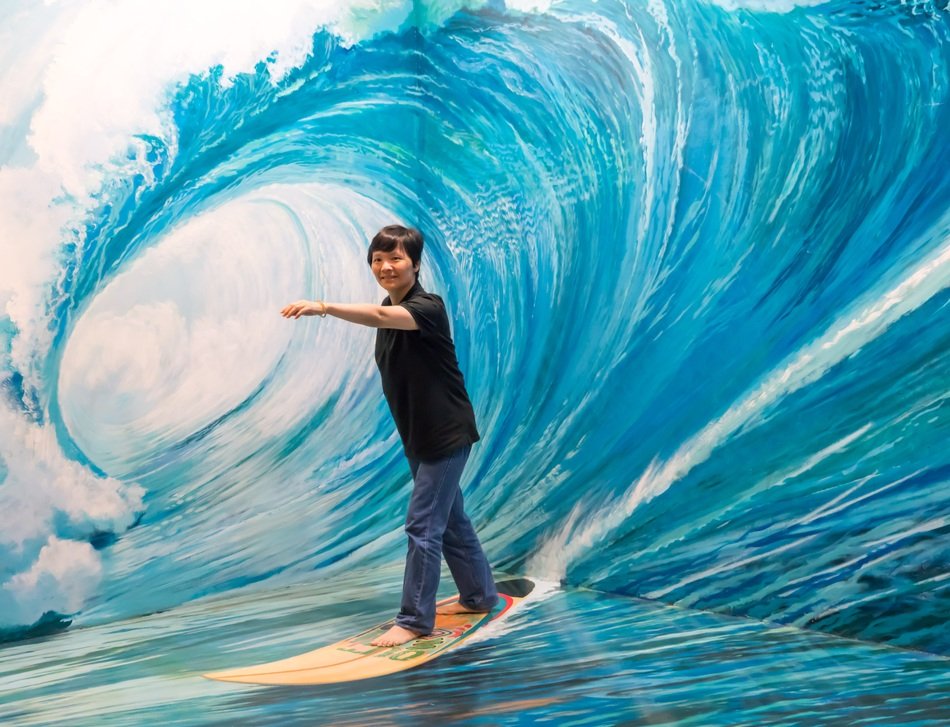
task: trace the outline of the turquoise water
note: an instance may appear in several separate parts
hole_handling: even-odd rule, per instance
[[[188,721],[303,719],[315,709],[339,722],[395,721],[439,710],[415,691],[423,683],[461,704],[453,718],[490,723],[500,715],[731,724],[844,719],[850,708],[875,720],[947,718],[946,681],[950,489],[950,206],[950,17],[939,3],[680,3],[570,0],[543,6],[380,4],[375,12],[340,4],[338,18],[297,15],[286,32],[269,22],[286,8],[242,22],[238,13],[182,18],[169,6],[142,24],[138,9],[10,5],[3,36],[5,110],[0,113],[0,390],[0,631],[8,716],[20,721],[130,719],[131,711]],[[482,433],[464,481],[468,507],[499,570],[565,584],[508,641],[477,645],[422,672],[362,690],[298,694],[206,684],[193,676],[197,661],[207,670],[331,641],[338,626],[391,611],[404,544],[400,528],[411,481],[372,364],[373,333],[330,320],[282,321],[279,308],[300,296],[353,302],[382,299],[364,262],[368,237],[394,219],[418,225],[428,237],[422,282],[448,301],[460,359]],[[370,598],[350,579],[338,597],[325,584],[384,568]],[[470,678],[487,680],[467,702],[456,693]],[[25,635],[69,626],[54,638],[18,643]],[[773,680],[755,666],[767,658],[780,664]],[[41,666],[62,652],[64,672]]]
[[[0,678],[0,718],[16,724],[367,724],[722,724],[938,724],[950,718],[949,679],[946,658],[587,591],[554,591],[529,602],[506,622],[506,629],[409,672],[367,682],[313,687],[260,687],[213,682],[198,676],[205,669],[230,667],[300,653],[388,617],[397,592],[398,569],[392,567],[373,572],[355,572],[335,584],[312,583],[254,595],[214,597],[141,618],[68,631],[58,637],[6,647]]]
[[[334,585],[313,583],[255,595],[216,597],[141,618],[70,631],[56,637],[5,648],[0,688],[4,694],[0,717],[16,724],[317,724],[664,724],[727,725],[750,724],[938,724],[950,719],[949,678],[946,658],[587,591],[554,591],[528,603],[505,623],[506,629],[409,672],[367,682],[313,687],[259,687],[202,680],[200,672],[301,653],[389,616],[399,572],[392,567],[373,572],[354,572]]]

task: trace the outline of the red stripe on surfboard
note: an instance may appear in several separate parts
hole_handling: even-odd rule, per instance
[[[505,594],[499,594],[499,597],[505,601],[505,605],[503,609],[496,615],[492,617],[492,621],[496,620],[499,618],[510,609],[514,602],[514,600],[512,597]]]

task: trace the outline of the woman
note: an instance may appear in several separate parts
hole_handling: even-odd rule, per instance
[[[473,411],[458,364],[443,299],[425,291],[417,281],[424,241],[420,231],[393,224],[379,231],[370,244],[367,260],[380,286],[389,293],[381,305],[328,303],[302,300],[286,306],[281,312],[286,319],[306,315],[333,316],[352,323],[378,328],[375,355],[384,393],[399,432],[414,481],[405,527],[409,542],[401,607],[391,629],[371,643],[378,646],[395,646],[430,633],[434,625],[436,596],[443,554],[459,590],[459,601],[439,608],[439,613],[488,612],[499,599],[487,559],[464,509],[459,482],[472,445],[479,439]]]

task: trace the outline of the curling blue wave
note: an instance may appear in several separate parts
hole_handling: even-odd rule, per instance
[[[56,388],[69,338],[105,288],[182,224],[263,189],[319,183],[417,224],[427,236],[426,276],[451,306],[459,354],[483,434],[468,471],[467,498],[495,564],[506,571],[546,571],[576,584],[947,654],[950,475],[950,326],[946,326],[950,280],[941,257],[950,237],[950,103],[950,34],[947,12],[927,3],[891,7],[843,1],[781,14],[697,4],[568,1],[533,15],[490,7],[458,14],[440,27],[406,28],[346,48],[330,33],[318,32],[307,63],[275,85],[265,66],[223,87],[217,72],[193,76],[171,99],[177,139],[147,138],[147,174],[110,180],[87,227],[81,255],[65,269],[54,320],[56,343],[43,371],[51,417],[70,453],[114,475],[63,417],[66,393]],[[254,582],[278,583],[399,557],[401,510],[409,478],[375,379],[355,377],[307,406],[308,414],[293,432],[258,433],[251,427],[296,367],[314,364],[318,332],[294,337],[254,391],[127,463],[120,473],[148,488],[148,510],[140,524],[107,549],[110,578],[87,616],[93,620],[149,611]],[[304,259],[318,267],[333,244],[358,249],[366,239],[330,239],[304,232]],[[323,295],[321,280],[369,276],[355,269],[325,271],[286,296]],[[355,352],[322,364],[362,370],[370,363]],[[276,194],[292,222],[305,230],[304,212]]]

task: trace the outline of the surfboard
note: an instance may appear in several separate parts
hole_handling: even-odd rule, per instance
[[[508,615],[534,588],[534,583],[528,579],[521,578],[497,582],[499,602],[491,612],[479,614],[437,614],[433,633],[399,646],[389,647],[372,646],[371,641],[386,632],[393,624],[392,619],[333,644],[289,658],[235,669],[206,673],[201,676],[212,680],[265,685],[318,685],[361,680],[388,675],[416,667],[458,647],[481,628]],[[437,605],[457,602],[458,595],[441,601]]]

